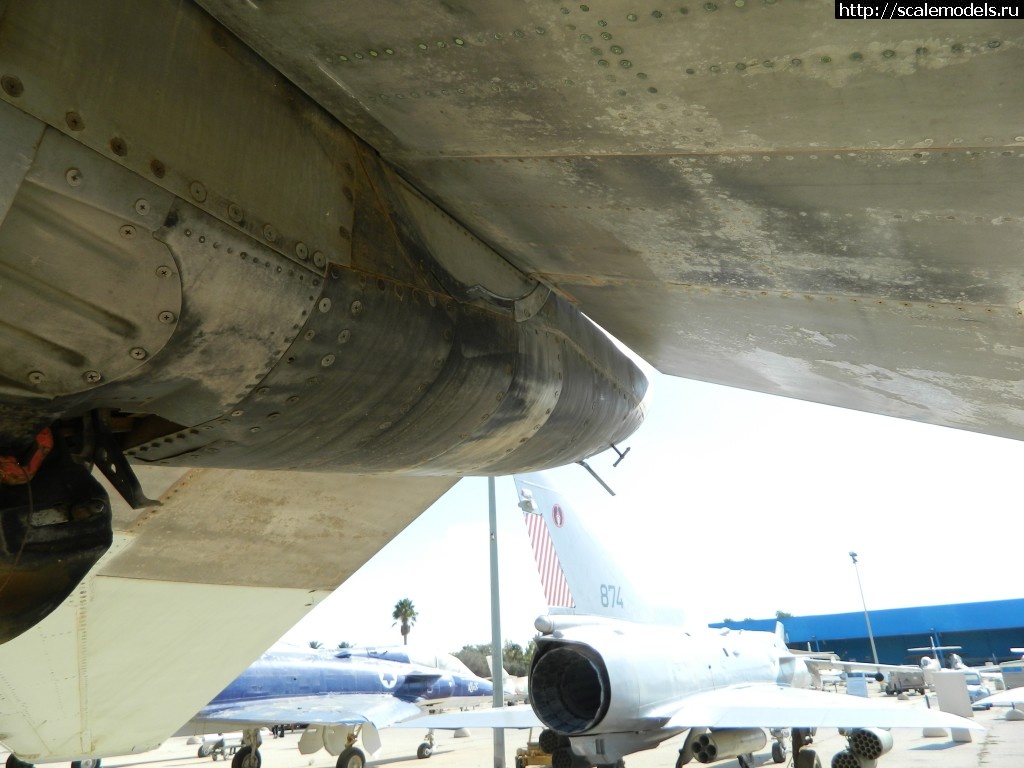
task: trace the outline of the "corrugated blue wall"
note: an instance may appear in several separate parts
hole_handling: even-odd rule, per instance
[[[1010,647],[1024,647],[1024,599],[873,610],[869,614],[880,663],[916,662],[923,654],[906,651],[908,647],[929,646],[932,637],[938,645],[960,645],[964,649],[958,652],[968,663],[979,664],[992,660],[999,661],[1020,657],[1009,652]],[[783,620],[789,645],[794,648],[818,650],[830,650],[849,660],[872,660],[863,611],[846,613],[792,617]],[[777,620],[773,618],[711,624],[714,627],[773,631]]]

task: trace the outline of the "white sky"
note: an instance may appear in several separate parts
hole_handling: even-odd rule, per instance
[[[552,472],[577,511],[586,511],[638,584],[683,607],[693,621],[772,617],[777,609],[799,615],[862,610],[849,550],[856,550],[868,609],[1022,597],[1015,563],[1020,516],[1016,505],[1024,469],[1024,443],[657,375],[653,375],[654,400],[644,425],[624,446],[632,452],[615,470],[611,451],[588,462],[618,493],[613,500],[577,465]],[[289,644],[389,644],[402,642],[390,614],[399,598],[410,597],[420,614],[409,640],[445,651],[490,641],[487,480],[469,477],[459,483],[282,639]],[[525,646],[534,633],[532,622],[546,608],[511,478],[497,479],[503,636]]]

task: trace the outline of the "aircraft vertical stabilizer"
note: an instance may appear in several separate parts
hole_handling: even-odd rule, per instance
[[[582,515],[587,514],[575,508],[556,490],[553,483],[544,472],[513,476],[515,481],[546,597],[554,613],[571,613],[645,623],[679,623],[682,611],[652,604],[619,566],[616,558],[583,522]]]

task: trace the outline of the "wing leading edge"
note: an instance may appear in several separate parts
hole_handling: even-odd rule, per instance
[[[851,728],[858,727],[903,728],[931,727],[984,730],[979,724],[958,716],[936,710],[905,707],[888,702],[812,690],[770,685],[740,685],[694,694],[685,698],[671,716],[665,727],[670,728],[694,727],[733,728],[760,727],[764,728],[819,727]]]
[[[300,722],[312,725],[359,725],[368,722],[379,728],[390,727],[402,720],[416,717],[423,711],[415,704],[403,701],[391,694],[347,694],[284,697],[260,701],[234,703],[221,707],[206,707],[194,720],[198,722],[224,724],[232,728],[261,727],[270,724]]]
[[[887,702],[811,690],[769,685],[741,685],[693,694],[666,708],[664,728],[668,730],[698,727],[718,728],[865,727],[898,728],[921,728],[928,727],[984,730],[981,725],[961,717],[936,710],[905,707]],[[529,705],[499,709],[425,716],[400,724],[395,727],[425,727],[443,729],[482,727],[520,729],[543,726]]]

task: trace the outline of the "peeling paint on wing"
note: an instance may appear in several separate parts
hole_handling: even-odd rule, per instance
[[[934,412],[942,412],[957,415],[959,423],[965,426],[981,426],[984,422],[973,405],[955,394],[949,386],[952,377],[947,373],[918,370],[902,372],[887,369],[872,365],[859,365],[835,361],[822,361],[821,364],[846,373],[856,387],[881,393],[889,400],[903,401],[914,412],[922,413],[925,408]]]
[[[824,347],[835,348],[837,345],[833,342],[825,335],[815,330],[804,328],[800,328],[796,330],[807,341]]]

